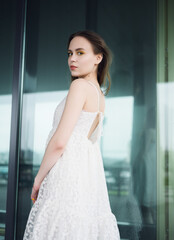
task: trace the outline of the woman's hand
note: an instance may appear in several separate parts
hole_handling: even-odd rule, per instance
[[[37,198],[40,187],[40,183],[39,185],[36,181],[36,178],[33,185],[31,196],[31,200],[32,200],[34,204]]]

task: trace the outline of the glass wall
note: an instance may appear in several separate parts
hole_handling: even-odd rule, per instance
[[[67,93],[70,82],[70,75],[67,63],[67,55],[66,42],[71,32],[74,32],[80,29],[85,29],[85,2],[77,1],[75,5],[73,1],[66,1],[61,4],[61,11],[59,1],[49,1],[49,5],[47,1],[36,1],[32,0],[28,2],[27,11],[26,34],[26,51],[24,79],[23,106],[22,115],[21,138],[20,161],[19,174],[18,218],[17,239],[22,239],[24,229],[28,215],[32,205],[30,196],[34,178],[39,168],[44,152],[47,138],[52,127],[53,115],[55,108]],[[78,14],[73,13],[78,12]]]
[[[101,140],[101,147],[109,196],[112,209],[117,218],[122,239],[156,239],[156,110],[156,1],[152,1],[150,10],[147,1],[134,1],[126,4],[119,1],[105,1],[95,2],[95,11],[90,10],[84,1],[74,2],[66,1],[60,5],[55,1],[45,2],[29,1],[27,11],[26,51],[24,85],[21,146],[20,155],[20,173],[19,190],[17,239],[21,239],[29,212],[32,205],[30,197],[33,181],[43,157],[46,139],[52,126],[53,114],[57,105],[67,92],[70,82],[70,76],[67,64],[67,58],[66,43],[69,35],[73,32],[86,28],[97,31],[107,42],[113,53],[113,62],[111,70],[112,84],[111,89],[106,99],[106,106],[104,126],[104,134]]]
[[[12,90],[13,70],[14,48],[15,37],[16,9],[16,1],[10,2],[12,1],[1,1],[0,6],[0,33],[1,31],[0,38],[0,239],[4,239],[5,233],[5,228],[6,206],[7,195],[8,173],[9,156],[10,146],[10,135],[11,119],[12,97]]]
[[[112,66],[112,85],[110,93],[107,100],[107,106],[106,111],[107,115],[102,148],[106,173],[106,179],[108,183],[108,188],[112,209],[118,219],[122,239],[156,239],[156,205],[157,207],[156,190],[156,125],[156,12],[157,10],[156,1],[150,1],[150,7],[148,1],[114,1],[108,1],[101,1],[98,7],[97,30],[106,40],[111,48],[114,55],[114,60]]]
[[[150,2],[143,0],[124,1],[100,0],[82,1],[78,0],[74,2],[67,0],[61,3],[61,8],[58,1],[38,1],[30,0],[27,4],[26,16],[27,20],[25,46],[25,60],[24,81],[20,83],[24,93],[21,100],[22,119],[19,131],[20,139],[19,153],[19,170],[16,174],[18,180],[19,175],[17,205],[13,211],[17,211],[17,230],[14,239],[22,239],[26,223],[32,204],[30,197],[32,186],[44,154],[47,138],[52,128],[54,110],[68,91],[70,83],[70,75],[67,63],[67,53],[66,44],[70,34],[79,30],[88,29],[98,32],[105,40],[113,52],[113,61],[111,69],[112,82],[110,91],[106,98],[106,109],[105,113],[103,135],[101,139],[101,148],[108,191],[111,208],[117,219],[122,239],[131,240],[173,240],[174,236],[173,222],[174,218],[174,179],[173,175],[174,163],[173,158],[174,134],[173,121],[174,111],[173,107],[174,75],[174,30],[173,26],[174,18],[173,12],[174,8],[173,0],[154,0]],[[0,3],[0,133],[0,240],[5,238],[5,232],[7,228],[14,230],[16,225],[10,226],[7,215],[11,217],[6,198],[16,202],[7,195],[7,186],[12,178],[9,173],[14,163],[18,162],[17,155],[9,159],[11,135],[14,118],[12,111],[12,89],[14,66],[14,57],[16,26],[16,7],[20,2],[7,0]]]
[[[106,104],[103,134],[101,141],[101,149],[104,165],[105,174],[111,208],[117,219],[121,236],[125,240],[172,240],[174,236],[173,226],[174,214],[174,203],[173,192],[174,180],[172,172],[174,168],[173,161],[173,88],[173,72],[174,54],[173,41],[174,37],[173,24],[173,11],[174,7],[172,0],[168,0],[168,7],[165,0],[140,1],[136,0],[129,1],[95,0],[84,1],[80,0],[72,1],[66,0],[60,3],[54,0],[46,1],[29,0],[27,4],[26,19],[25,62],[22,103],[22,118],[20,131],[19,162],[18,202],[17,207],[17,227],[15,239],[22,239],[28,216],[33,203],[30,198],[34,178],[38,170],[44,154],[47,138],[52,128],[54,111],[56,107],[67,93],[70,85],[70,75],[67,63],[67,51],[66,46],[69,35],[77,31],[87,29],[96,31],[103,37],[113,53],[113,61],[111,69],[111,89],[106,98]],[[1,139],[0,144],[0,238],[4,240],[7,192],[10,137],[11,115],[14,41],[16,17],[16,2],[7,1],[1,2],[0,13],[0,29],[2,33],[0,37],[0,84],[0,135]]]

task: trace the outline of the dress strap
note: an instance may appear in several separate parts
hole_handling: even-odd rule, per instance
[[[94,86],[97,92],[98,100],[98,112],[100,112],[99,109],[100,103],[100,99],[99,92],[96,86],[95,87],[95,83],[94,85],[91,81],[88,80],[89,83]]]

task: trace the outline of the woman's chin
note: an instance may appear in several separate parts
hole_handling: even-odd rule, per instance
[[[71,72],[71,76],[75,78],[83,78],[88,74],[81,74],[73,72]]]
[[[72,77],[77,78],[83,78],[84,75],[75,74],[71,74]]]
[[[71,73],[71,76],[74,77],[78,77],[79,75],[75,73]]]

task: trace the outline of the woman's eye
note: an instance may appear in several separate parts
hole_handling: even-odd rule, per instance
[[[78,55],[82,55],[84,53],[82,52],[77,52]]]
[[[67,53],[69,58],[70,55],[71,57],[73,53],[69,52]],[[85,53],[82,52],[77,52],[77,55],[81,55]]]

